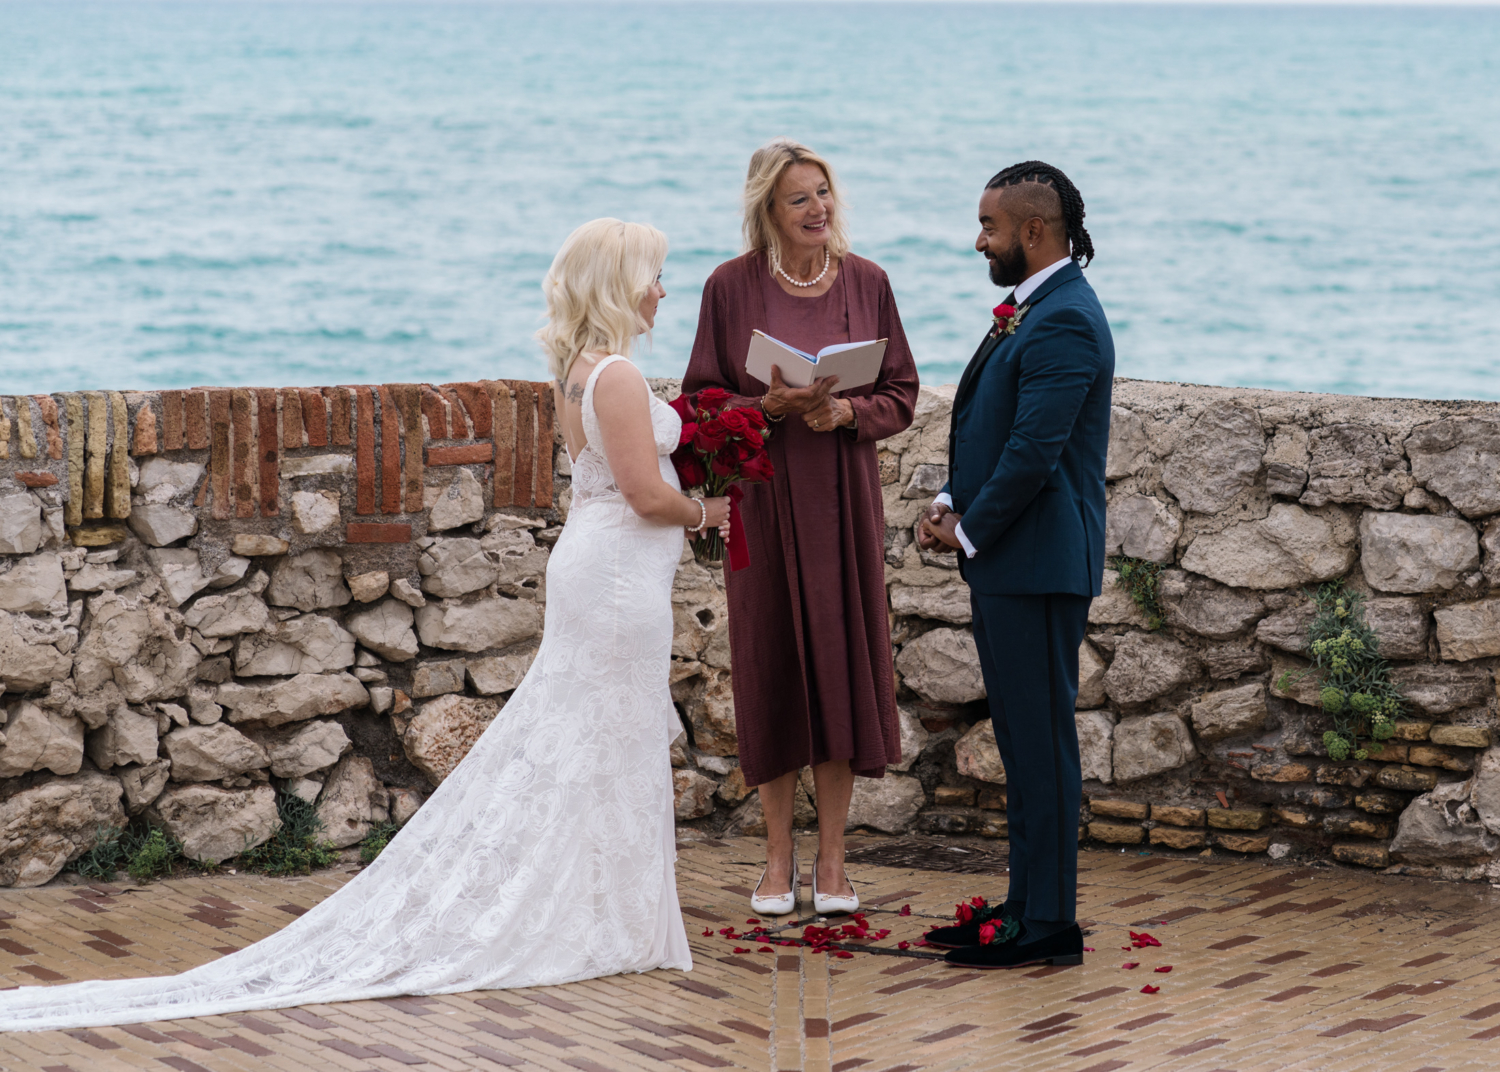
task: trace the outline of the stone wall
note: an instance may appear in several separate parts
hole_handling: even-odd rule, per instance
[[[277,789],[314,801],[335,844],[353,846],[377,823],[408,818],[502,708],[528,666],[542,627],[547,555],[567,515],[569,475],[546,385],[492,380],[475,384],[91,393],[0,398],[0,885],[43,883],[130,814],[164,826],[199,860],[223,860],[271,836]],[[1500,877],[1500,748],[1490,749],[1500,642],[1500,519],[1500,406],[1243,391],[1119,380],[1109,462],[1111,552],[1161,562],[1165,626],[1151,631],[1112,573],[1090,616],[1077,715],[1086,777],[1082,832],[1102,842],[1334,857],[1455,877]],[[951,387],[923,388],[914,427],[882,444],[888,578],[905,759],[882,780],[858,780],[850,824],[881,830],[1005,836],[1005,780],[987,724],[964,587],[952,556],[919,551],[911,526],[943,481]],[[737,766],[722,572],[685,558],[675,584],[672,692],[685,724],[672,753],[678,821],[703,833],[759,832],[764,820]],[[1283,670],[1306,666],[1307,585],[1338,577],[1362,592],[1412,708],[1398,739],[1373,761],[1330,762],[1313,679],[1278,689]],[[798,818],[812,820],[812,784],[805,778]]]
[[[1108,553],[1157,562],[1165,623],[1155,631],[1109,569],[1082,648],[1077,720],[1086,786],[1080,833],[1097,843],[1290,855],[1327,853],[1346,862],[1453,877],[1500,877],[1500,748],[1491,748],[1497,708],[1494,675],[1500,644],[1500,526],[1500,404],[1389,400],[1200,387],[1121,380],[1116,385],[1108,461]],[[888,827],[1004,836],[1004,777],[984,713],[966,592],[951,556],[923,552],[913,543],[912,524],[944,481],[950,389],[925,390],[914,427],[882,444],[892,636],[906,731],[922,753],[908,772],[887,776],[910,783],[909,791],[862,788],[859,798],[912,801]],[[1361,593],[1409,709],[1395,739],[1369,761],[1331,762],[1321,738],[1332,725],[1319,706],[1317,677],[1285,675],[1308,666],[1309,589],[1336,578]]]

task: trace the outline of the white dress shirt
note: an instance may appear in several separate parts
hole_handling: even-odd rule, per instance
[[[1071,262],[1073,258],[1069,257],[1057,261],[1036,272],[1014,288],[1013,301],[1018,308],[1054,273]],[[955,534],[968,558],[973,558],[978,551],[965,535],[960,522],[956,527]],[[953,506],[951,495],[947,493],[940,493],[933,502],[947,506],[951,510]]]

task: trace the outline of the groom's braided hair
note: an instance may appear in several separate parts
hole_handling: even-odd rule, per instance
[[[1003,169],[987,183],[986,190],[1017,186],[1023,183],[1037,183],[1051,188],[1058,197],[1073,259],[1080,260],[1086,265],[1094,258],[1094,250],[1090,235],[1083,225],[1085,213],[1084,202],[1078,190],[1060,169],[1040,161],[1027,161]]]

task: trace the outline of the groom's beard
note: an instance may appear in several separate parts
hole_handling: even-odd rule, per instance
[[[1026,279],[1026,257],[1022,246],[1017,240],[1004,254],[990,254],[989,274],[992,282],[999,287],[1015,287]]]

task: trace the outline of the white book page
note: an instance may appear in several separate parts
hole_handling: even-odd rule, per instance
[[[878,377],[887,343],[885,339],[832,345],[813,356],[789,346],[757,330],[753,332],[746,363],[746,371],[766,385],[771,384],[773,364],[779,368],[783,382],[792,387],[806,387],[819,380],[838,375],[839,381],[836,391],[854,388],[874,382]]]

